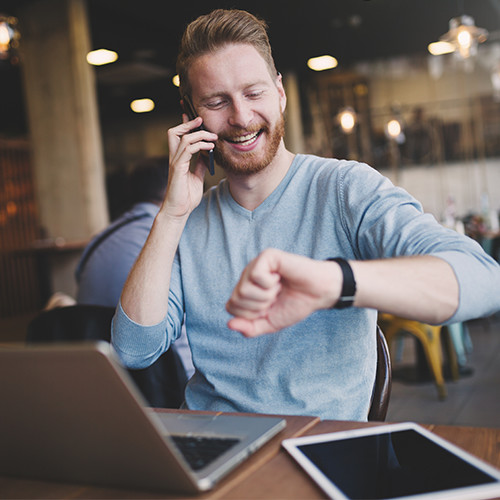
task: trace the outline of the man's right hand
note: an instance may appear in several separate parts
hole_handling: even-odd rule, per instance
[[[238,331],[249,338],[267,333],[272,333],[292,325],[302,320],[317,310],[332,307],[337,301],[341,291],[342,277],[339,265],[333,262],[315,260],[276,249],[267,249],[262,252],[246,266],[226,305],[227,311],[235,317],[228,321],[229,328]]]
[[[184,122],[168,130],[169,160],[169,181],[166,196],[162,208],[162,212],[174,218],[187,218],[194,208],[200,203],[203,193],[203,185],[204,177],[207,167],[205,160],[202,155],[198,155],[194,169],[190,171],[191,158],[202,151],[209,151],[214,148],[217,135],[205,130],[195,130],[202,124],[202,119],[198,117],[190,121],[183,115]]]

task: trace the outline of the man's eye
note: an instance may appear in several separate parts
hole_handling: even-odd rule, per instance
[[[249,93],[248,92],[247,97],[250,99],[258,99],[263,96],[264,92],[262,91],[253,91]]]
[[[213,110],[219,109],[224,106],[225,102],[226,101],[220,100],[216,101],[214,101],[206,103],[205,105],[208,109]]]

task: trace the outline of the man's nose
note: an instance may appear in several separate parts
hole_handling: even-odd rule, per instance
[[[249,104],[242,100],[234,100],[231,107],[231,114],[229,118],[230,125],[242,128],[246,128],[250,123],[252,121],[253,113]]]

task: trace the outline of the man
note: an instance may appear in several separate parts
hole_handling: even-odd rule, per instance
[[[165,195],[168,178],[168,159],[164,157],[147,158],[135,166],[128,176],[126,189],[131,206],[107,228],[93,238],[83,253],[75,273],[77,284],[77,303],[116,307],[125,281],[146,240],[154,220]],[[184,333],[174,347],[179,355],[189,378],[193,372],[190,350]]]
[[[200,117],[169,129],[170,171],[168,190],[147,242],[127,280],[113,324],[113,344],[125,364],[142,368],[155,360],[180,333],[184,313],[196,371],[186,389],[186,406],[191,409],[314,415],[325,418],[366,420],[375,376],[377,309],[436,323],[479,316],[499,307],[499,267],[473,242],[441,227],[431,216],[423,215],[417,202],[365,164],[293,154],[286,149],[283,138],[283,115],[287,101],[281,78],[275,68],[264,23],[246,12],[217,10],[190,23],[183,37],[178,62],[182,96],[188,95]],[[300,323],[280,320],[272,329],[245,326],[245,322],[267,314],[258,303],[274,301],[278,291],[289,289],[276,268],[255,287],[243,280],[228,304],[228,310],[239,317],[232,319],[224,307],[244,268],[267,247],[299,255],[295,257],[318,265],[313,276],[318,284],[316,303],[291,289],[289,295],[297,297],[290,309],[301,308]],[[206,152],[213,149],[228,178],[203,195],[203,180],[206,169]],[[248,339],[232,329],[251,335],[271,331],[275,333]],[[335,256],[345,260],[316,263]],[[337,303],[341,305],[355,307],[340,309],[328,308]],[[199,153],[192,172],[189,161]]]

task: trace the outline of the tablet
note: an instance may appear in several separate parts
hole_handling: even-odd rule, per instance
[[[480,499],[500,496],[500,471],[445,440],[414,423],[403,423],[376,426],[367,428],[283,440],[282,445],[330,498],[337,499],[423,499],[427,498]]]

